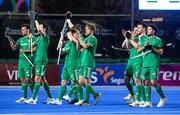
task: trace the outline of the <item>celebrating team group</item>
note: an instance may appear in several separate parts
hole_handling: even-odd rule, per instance
[[[40,23],[36,15],[35,20],[35,24],[38,34],[36,37],[31,34],[29,25],[24,23],[21,27],[21,30],[23,37],[19,38],[16,42],[10,41],[11,48],[14,50],[19,50],[18,77],[21,81],[22,97],[16,101],[17,103],[36,104],[38,100],[38,93],[41,85],[43,86],[47,94],[48,98],[43,104],[49,104],[62,105],[63,101],[61,100],[66,100],[70,104],[85,106],[90,105],[90,95],[92,94],[94,98],[94,105],[98,104],[102,94],[95,91],[91,84],[91,75],[93,70],[95,66],[95,55],[97,44],[97,39],[94,34],[96,27],[94,23],[87,23],[85,26],[85,37],[82,36],[81,31],[81,26],[78,24],[73,24],[70,19],[72,15],[67,11],[65,24],[68,28],[62,31],[67,35],[62,36],[64,38],[61,42],[58,47],[61,48],[61,55],[65,55],[65,59],[63,68],[61,74],[61,84],[58,95],[56,99],[52,96],[49,85],[46,79],[46,71],[48,64],[48,57],[47,52],[50,41],[50,37],[47,33],[49,27],[44,23]],[[163,43],[161,39],[156,36],[157,26],[153,24],[146,24],[142,22],[137,24],[132,31],[122,31],[125,39],[121,47],[128,49],[130,54],[124,75],[124,80],[130,95],[124,97],[129,105],[133,107],[152,107],[151,96],[151,86],[154,86],[156,90],[160,96],[160,100],[156,107],[163,107],[167,100],[160,85],[158,83],[159,67],[160,59],[160,55],[163,54]],[[28,100],[27,92],[29,87],[32,92],[32,96]],[[66,96],[67,85],[71,81],[71,85]],[[32,73],[35,73],[35,78],[36,79],[32,80]],[[133,90],[135,86],[136,91]]]

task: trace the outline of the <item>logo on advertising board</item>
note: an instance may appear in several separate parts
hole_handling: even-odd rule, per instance
[[[125,67],[127,65],[123,64],[96,64],[96,66],[93,72],[92,71],[91,82],[94,85],[106,86],[107,84],[108,86],[115,85],[124,85],[124,81],[123,79]],[[64,64],[60,64],[60,72],[59,76],[61,80],[61,76],[63,65]]]
[[[93,79],[92,80],[92,84],[97,85],[119,85],[117,86],[122,85],[124,85],[124,79],[123,81],[125,66],[127,65],[123,64],[97,64],[95,69],[92,75],[92,78],[95,78]],[[93,80],[97,80],[95,81],[93,83]],[[98,79],[95,79],[96,77]]]
[[[18,78],[18,64],[16,63],[3,63],[1,64],[0,65],[0,85],[18,85],[20,84],[20,80]],[[48,64],[47,73],[46,71],[47,75],[46,73],[47,82],[48,81],[50,85],[57,85],[59,84],[58,75],[59,71],[58,70],[58,66],[55,64]],[[35,76],[33,72],[33,77]]]
[[[164,64],[160,65],[159,80],[158,82],[163,86],[180,86],[180,65],[178,64]]]

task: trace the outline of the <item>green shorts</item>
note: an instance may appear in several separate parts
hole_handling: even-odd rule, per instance
[[[133,63],[133,78],[136,78],[141,79],[141,75],[140,77],[141,73],[142,63],[140,62],[138,63]]]
[[[142,70],[141,74],[142,80],[158,80],[159,76],[158,74],[159,72],[159,68],[157,67],[143,67]]]
[[[63,67],[62,71],[61,80],[70,80],[74,81],[78,80],[78,70],[74,67]]]
[[[126,68],[124,74],[126,76],[131,78],[133,75],[133,62],[130,60],[128,60],[128,62],[126,66]]]
[[[85,78],[91,79],[93,68],[91,67],[81,67],[79,71],[79,76],[83,76]]]
[[[19,79],[26,78],[31,78],[31,67],[25,67],[22,65],[18,65],[18,77]]]
[[[37,61],[35,64],[35,75],[40,77],[45,76],[46,76],[46,72],[48,64],[48,62],[46,61]]]

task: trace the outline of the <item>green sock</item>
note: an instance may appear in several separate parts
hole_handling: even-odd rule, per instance
[[[22,92],[22,97],[27,98],[27,90],[28,84],[27,83],[23,83],[21,84]]]
[[[139,101],[140,101],[141,89],[141,84],[137,84],[136,87],[136,100]]]
[[[77,89],[77,86],[76,86],[74,91],[74,95],[75,99],[79,100],[78,99],[78,93],[76,89]]]
[[[134,95],[133,87],[131,83],[131,82],[127,82],[126,85],[126,86],[129,92],[133,97]]]
[[[30,81],[28,85],[31,91],[33,92],[34,84],[36,84],[32,81]]]
[[[43,85],[46,92],[49,98],[53,98],[50,92],[50,88],[48,82],[44,82],[44,84]]]
[[[146,100],[145,93],[145,89],[144,85],[141,85],[141,95],[140,100],[145,102]]]
[[[58,99],[61,100],[62,100],[63,97],[66,91],[67,87],[67,85],[61,85],[60,90],[58,95]]]
[[[40,87],[40,83],[38,82],[36,82],[34,86],[32,97],[34,100],[35,100],[38,93]]]
[[[78,99],[82,100],[83,98],[83,89],[81,84],[78,84],[76,89],[78,94]]]
[[[88,85],[90,86],[90,91],[92,92],[89,92],[93,94],[93,96],[95,96],[97,95],[97,92],[93,89],[92,85]]]
[[[72,83],[70,89],[68,93],[68,96],[71,97],[76,87],[76,85]]]
[[[92,93],[95,97],[97,95],[97,91],[96,93],[90,84],[87,84],[86,87],[86,94],[85,101],[88,102],[89,102],[90,94]]]
[[[151,87],[149,86],[145,86],[145,90],[146,102],[150,102],[151,100]]]
[[[160,85],[159,84],[154,86],[156,90],[160,96],[161,98],[165,98],[165,96],[162,89]]]
[[[86,94],[85,101],[89,103],[90,93],[91,93],[91,89],[90,85],[86,85]]]

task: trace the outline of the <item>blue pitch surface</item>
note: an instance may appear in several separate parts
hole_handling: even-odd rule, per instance
[[[153,87],[152,90],[152,97],[153,107],[151,108],[140,108],[130,107],[127,105],[125,100],[122,98],[128,94],[127,88],[123,87],[94,87],[97,91],[102,93],[102,96],[99,104],[95,106],[96,105],[84,106],[85,107],[80,106],[70,105],[63,101],[63,105],[46,105],[42,103],[47,99],[47,96],[42,86],[40,90],[38,97],[38,101],[36,105],[32,105],[22,104],[15,103],[15,100],[19,98],[21,95],[21,91],[20,87],[0,87],[0,114],[4,114],[9,115],[13,114],[20,115],[51,115],[55,114],[72,115],[72,114],[77,115],[87,115],[91,114],[98,115],[108,115],[112,114],[116,115],[120,114],[131,115],[140,115],[144,114],[151,115],[162,115],[166,114],[170,115],[180,115],[180,87],[177,88],[173,87],[163,87],[164,92],[168,99],[168,101],[166,105],[162,108],[157,108],[156,105],[159,101],[159,97],[157,93],[155,91]],[[54,97],[57,97],[59,89],[59,87],[52,87],[51,91]],[[90,102],[93,103],[93,97],[91,96]],[[30,96],[32,92],[28,91],[28,96]]]

